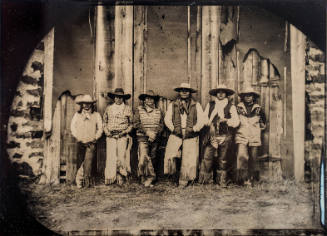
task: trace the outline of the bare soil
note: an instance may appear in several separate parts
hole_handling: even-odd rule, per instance
[[[30,209],[35,217],[43,224],[51,230],[62,233],[73,231],[120,229],[118,230],[137,229],[293,229],[320,228],[319,223],[313,221],[313,197],[309,187],[304,184],[299,186],[292,182],[264,183],[254,187],[246,187],[230,186],[226,188],[222,188],[216,185],[203,185],[195,184],[184,189],[178,188],[167,180],[157,183],[153,188],[146,188],[135,182],[122,187],[114,185],[110,186],[99,184],[92,188],[84,189],[78,189],[74,186],[63,185],[57,186],[45,186],[32,183],[21,183],[21,188],[27,197]]]

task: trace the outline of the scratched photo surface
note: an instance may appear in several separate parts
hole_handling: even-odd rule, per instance
[[[50,28],[34,48],[14,89],[6,129],[6,152],[18,178],[18,184],[27,206],[27,212],[47,229],[62,234],[90,234],[94,231],[109,233],[113,230],[137,235],[140,230],[153,230],[164,233],[171,229],[187,230],[196,229],[210,234],[212,229],[224,229],[231,234],[252,234],[254,229],[273,230],[290,230],[307,229],[323,234],[324,213],[321,209],[320,188],[321,162],[325,131],[325,48],[313,40],[286,19],[264,8],[256,6],[138,5],[94,5],[80,3],[71,8],[69,20]],[[191,138],[181,132],[181,148],[177,149],[181,165],[176,175],[168,175],[166,168],[171,137],[175,135],[176,121],[172,118],[172,131],[167,121],[181,92],[177,88],[190,86],[193,101],[201,107],[202,117],[198,112],[193,124],[203,123]],[[232,137],[227,147],[224,160],[218,160],[223,155],[220,146],[227,145],[217,139],[217,133],[204,142],[210,131],[210,114],[204,112],[218,99],[211,92],[222,85],[234,92],[225,99],[235,111],[241,123],[225,132]],[[143,145],[135,117],[140,116],[140,122],[147,122],[140,112],[145,110],[147,99],[139,99],[141,94],[150,94],[149,89],[156,95],[155,104],[161,118],[161,128],[156,137],[156,150],[143,156]],[[118,135],[105,131],[115,121],[107,107],[116,105],[116,98],[123,95],[116,88],[122,88],[125,95],[124,101],[131,111],[125,117],[131,129]],[[87,93],[95,111],[87,119],[98,113],[101,121],[100,133],[95,134],[93,129],[72,129],[76,114],[82,115]],[[256,158],[241,159],[239,150],[242,124],[256,141]],[[242,95],[244,91],[250,91],[265,118],[251,125],[251,120],[257,113],[247,116],[240,112],[240,105],[247,98]],[[245,164],[245,176],[255,169],[258,177],[255,181],[239,181],[241,163]],[[75,133],[92,136],[90,143],[81,145]],[[186,185],[178,182],[184,175],[191,168],[195,176],[186,178]],[[147,185],[143,180],[142,173],[155,176]],[[207,145],[217,152],[208,160]],[[187,161],[190,156],[196,157],[193,169]],[[201,173],[205,168],[209,177],[204,182]],[[252,151],[251,141],[247,140],[243,146]],[[193,115],[191,108],[184,108],[187,116]],[[188,139],[196,139],[193,145],[186,144]],[[114,180],[107,177],[114,168]],[[124,148],[123,165],[119,156]],[[260,124],[260,131],[251,133]],[[119,159],[110,162],[112,155]],[[218,152],[214,140],[218,140]],[[151,135],[142,134],[149,140]]]

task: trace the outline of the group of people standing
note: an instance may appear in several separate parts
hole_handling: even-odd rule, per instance
[[[183,187],[190,185],[196,180],[200,183],[209,183],[213,181],[222,186],[226,186],[227,182],[229,152],[230,146],[234,141],[237,145],[237,165],[236,182],[241,185],[249,185],[259,180],[259,171],[257,159],[259,146],[261,146],[261,131],[266,127],[266,119],[263,110],[258,104],[259,94],[251,88],[243,90],[239,94],[241,101],[236,107],[230,98],[235,92],[223,85],[209,91],[211,99],[203,112],[202,106],[191,95],[196,92],[188,83],[183,83],[174,89],[178,94],[176,99],[169,104],[165,115],[156,105],[160,97],[151,90],[139,96],[140,104],[133,113],[131,107],[125,103],[132,95],[124,93],[123,89],[118,88],[107,94],[115,103],[107,106],[102,119],[99,113],[95,111],[94,106],[95,101],[89,95],[85,95],[76,101],[80,106],[80,110],[75,113],[71,123],[72,134],[77,140],[79,148],[84,154],[84,186],[89,187],[91,183],[91,169],[95,151],[95,144],[104,131],[106,138],[106,151],[105,184],[109,185],[115,183],[122,185],[127,181],[131,171],[130,158],[133,139],[130,134],[135,128],[138,145],[138,161],[137,174],[142,184],[147,187],[152,186],[157,179],[156,166],[158,159],[158,148],[161,142],[161,135],[165,125],[170,132],[164,154],[164,174],[171,176],[176,185]],[[203,154],[200,161],[200,146]]]

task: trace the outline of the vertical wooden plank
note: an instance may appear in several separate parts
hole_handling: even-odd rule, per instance
[[[52,133],[49,139],[46,144],[46,151],[47,159],[46,174],[45,172],[46,179],[45,183],[50,184],[59,184],[59,180],[60,160],[60,156],[61,142],[60,138],[61,116],[61,103],[59,99],[56,104],[55,111],[54,110],[53,120]]]
[[[133,95],[133,6],[115,6],[115,87],[123,87],[126,93],[129,93]]]
[[[114,20],[115,10],[114,6],[102,5],[98,5],[96,8],[95,23],[96,21],[96,33],[95,56],[94,82],[96,93],[97,106],[97,110],[102,116],[105,109],[108,104],[107,92],[111,90],[113,86],[115,79],[114,69],[115,41],[115,37]],[[98,140],[97,146],[97,158],[96,163],[97,169],[97,173],[99,176],[103,176],[106,156],[106,149],[105,138],[103,137]],[[72,168],[72,172],[76,171]]]
[[[280,149],[281,145],[281,137],[283,129],[282,125],[283,121],[283,103],[281,99],[281,95],[279,85],[279,81],[277,82],[276,80],[270,89],[271,90],[270,97],[270,114],[269,121],[270,119],[269,136],[269,156],[273,157],[274,158],[279,158],[281,157],[281,153]]]
[[[202,105],[208,104],[208,93],[210,89],[217,86],[218,78],[218,53],[219,47],[218,45],[219,41],[220,19],[220,6],[203,6],[202,9],[202,64],[201,97],[201,101]]]
[[[219,65],[221,61],[219,57],[219,51],[220,47],[219,38],[220,30],[220,26],[221,16],[220,18],[221,12],[221,7],[219,6],[212,6],[212,12],[211,33],[211,41],[210,54],[212,66],[211,71],[211,76],[210,74],[211,80],[210,89],[215,88],[216,88],[218,83],[219,69]]]
[[[304,125],[305,123],[305,54],[306,38],[304,34],[291,24],[290,29],[291,70],[292,89],[293,121],[294,152],[294,176],[297,181],[304,181],[304,151],[305,129]]]
[[[201,6],[197,6],[196,21],[196,27],[195,46],[195,77],[197,89],[201,87],[201,82],[202,66],[201,62],[202,52],[202,47],[201,49],[202,41],[202,17],[202,8]],[[202,105],[204,106],[203,102]]]
[[[44,92],[43,96],[44,96],[43,114],[44,120],[44,131],[46,132],[50,132],[52,127],[52,112],[53,80],[53,72],[54,50],[54,28],[52,28],[45,38],[44,41],[45,52],[44,59]]]
[[[191,83],[191,10],[190,6],[187,6],[187,71],[188,83]]]
[[[69,184],[73,184],[75,180],[75,178],[77,171],[77,143],[73,137],[70,130],[71,121],[76,111],[75,105],[75,101],[71,95],[67,95],[66,100],[65,121],[65,130],[63,130],[63,140],[62,144],[63,146],[63,150],[62,157],[63,155],[65,159],[66,171],[66,183]]]
[[[136,96],[134,98],[134,104],[138,104],[138,95],[144,92],[144,75],[146,68],[144,62],[144,47],[145,41],[144,43],[145,25],[145,10],[146,6],[134,6],[134,92]]]

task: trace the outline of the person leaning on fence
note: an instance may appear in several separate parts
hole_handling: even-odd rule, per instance
[[[209,94],[214,98],[208,104],[204,112],[205,116],[207,119],[205,133],[205,137],[203,138],[204,152],[204,156],[200,166],[199,181],[201,183],[207,183],[211,181],[213,177],[213,171],[216,171],[216,183],[222,186],[226,186],[227,182],[227,164],[228,154],[227,152],[233,140],[235,129],[240,123],[236,108],[228,97],[234,94],[234,90],[226,88],[223,84],[214,89],[210,89]]]
[[[74,115],[71,122],[71,130],[72,134],[77,140],[78,147],[78,151],[84,158],[83,166],[84,178],[84,183],[85,187],[89,187],[91,182],[91,177],[92,163],[94,158],[95,150],[95,145],[97,141],[101,136],[103,132],[103,127],[101,115],[98,112],[94,111],[94,105],[95,101],[91,97],[90,95],[84,95],[77,99],[76,103],[80,105],[80,109]],[[82,164],[79,160],[77,167],[77,171]],[[76,180],[77,187],[82,187],[82,186]]]
[[[199,132],[204,125],[205,119],[201,105],[192,98],[192,93],[197,92],[189,86],[191,84],[183,83],[174,90],[178,93],[178,98],[169,104],[164,120],[165,124],[171,132],[167,143],[164,160],[164,173],[170,175],[174,175],[178,181],[179,186],[185,187],[197,178],[197,173],[199,154]],[[178,171],[179,173],[179,179],[178,176]]]
[[[266,118],[263,109],[257,104],[260,94],[255,91],[251,88],[247,88],[239,93],[241,101],[237,106],[237,110],[240,118],[240,125],[236,133],[235,141],[238,146],[237,155],[237,182],[242,185],[244,184],[248,185],[252,184],[253,185],[255,181],[259,181],[259,168],[257,159],[258,151],[258,147],[261,146],[261,132],[266,126]]]
[[[141,179],[141,183],[145,185],[146,187],[151,186],[156,177],[155,168],[153,167],[157,165],[156,160],[157,151],[160,141],[160,135],[163,129],[163,115],[160,109],[155,107],[155,103],[159,100],[159,96],[155,95],[153,91],[149,89],[149,91],[145,93],[140,95],[139,98],[143,103],[136,110],[134,117],[134,125],[136,132],[138,143],[138,175]]]
[[[122,185],[127,179],[131,171],[130,162],[130,152],[132,144],[132,139],[129,135],[133,127],[132,122],[132,111],[130,107],[124,103],[132,96],[129,94],[125,94],[123,88],[116,88],[113,92],[109,92],[108,95],[110,98],[114,100],[114,104],[107,106],[103,116],[104,126],[104,131],[106,135],[106,155],[105,178],[105,185],[113,184],[116,181],[118,185]]]

